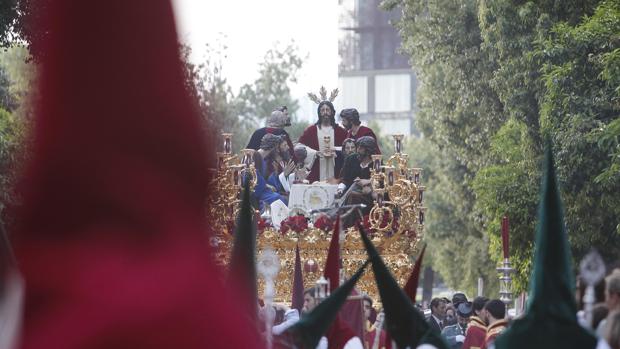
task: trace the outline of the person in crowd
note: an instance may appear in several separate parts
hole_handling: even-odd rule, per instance
[[[359,337],[355,336],[354,332],[344,321],[337,317],[319,342],[317,349],[364,349],[363,343]],[[309,313],[322,301],[316,297],[316,288],[310,288],[304,291],[304,303],[302,311],[302,316]]]
[[[428,323],[433,330],[439,333],[443,330],[444,326],[444,322],[446,313],[446,305],[447,305],[445,300],[441,298],[435,298],[431,300],[430,309],[431,307],[431,316],[428,320]]]
[[[356,108],[348,108],[341,110],[340,117],[343,125],[347,131],[346,137],[356,140],[361,137],[368,136],[372,137],[378,145],[378,140],[373,130],[368,127],[362,125],[360,120],[359,113]],[[381,154],[379,147],[377,146],[374,154]]]
[[[494,299],[489,301],[485,304],[483,313],[485,317],[485,321],[487,324],[487,328],[485,340],[482,349],[490,348],[492,344],[495,340],[497,336],[501,334],[507,327],[508,323],[505,317],[506,312],[506,308],[505,304],[501,301],[497,299]]]
[[[293,156],[292,152],[293,146],[291,139],[289,135],[284,128],[290,125],[290,119],[288,116],[288,109],[281,109],[287,106],[283,106],[282,108],[273,111],[267,119],[265,127],[258,129],[252,134],[246,148],[250,149],[259,150],[260,148],[261,141],[265,134],[272,134],[280,136],[287,142],[290,150],[290,156]]]
[[[456,292],[455,294],[454,292],[451,302],[455,309],[457,309],[459,304],[463,302],[467,302],[468,300],[465,294],[461,292]]]
[[[599,325],[609,314],[609,310],[606,304],[604,303],[598,303],[593,306],[592,311],[592,327],[593,329],[597,329]]]
[[[442,334],[452,349],[461,349],[465,340],[465,335],[467,331],[467,327],[469,319],[473,312],[473,308],[472,303],[468,302],[458,302],[456,313],[457,323],[446,327],[442,330]]]
[[[273,161],[279,146],[282,142],[282,137],[272,134],[265,134],[261,140],[260,149],[254,153],[254,158],[256,173],[257,174],[256,183],[254,190],[254,197],[259,203],[259,207],[262,208],[263,204],[270,204],[277,200],[287,203],[287,198],[277,193],[275,188],[267,183],[267,179],[270,176],[268,164]]]
[[[599,338],[597,349],[620,349],[620,312],[616,311],[608,316],[608,323],[603,337]]]
[[[475,298],[472,304],[473,309],[473,313],[469,320],[465,337],[465,340],[461,349],[474,349],[481,348],[484,342],[486,335],[486,324],[484,320],[484,306],[489,300],[485,297],[480,296]]]
[[[365,342],[366,348],[373,348],[377,340],[377,349],[386,349],[386,332],[382,329],[384,322],[384,313],[379,313],[375,322],[371,322],[371,317],[374,309],[373,304],[372,298],[366,295],[363,300],[364,308],[364,316],[366,324],[365,338]],[[377,333],[380,335],[377,338]]]
[[[292,326],[298,321],[300,317],[299,313],[297,309],[291,308],[284,304],[274,304],[273,309],[277,312],[283,312],[283,318],[281,322],[276,324],[272,327],[272,334],[277,336],[283,334],[288,328]]]
[[[340,173],[340,169],[343,162],[342,153],[336,149],[342,146],[342,143],[346,137],[346,131],[335,122],[335,110],[333,104],[327,100],[320,102],[317,110],[318,118],[317,122],[305,129],[298,142],[317,152],[318,158],[314,163],[308,176],[310,182],[319,181],[326,181],[333,178]]]
[[[600,320],[595,323],[597,324],[588,324],[586,320],[586,315],[584,309],[584,304],[583,300],[585,293],[587,285],[579,275],[576,279],[576,287],[575,291],[577,308],[578,309],[577,316],[578,321],[582,327],[587,328],[592,328],[596,329],[598,324]],[[594,287],[594,298],[595,296],[594,304],[603,306],[606,308],[605,301],[605,295],[606,283],[603,277]],[[599,316],[602,309],[603,308],[599,306],[598,308]],[[604,316],[608,316],[606,312]]]
[[[616,268],[606,279],[606,290],[605,294],[606,298],[606,302],[610,315],[607,317],[613,316],[614,313],[620,311],[620,271]],[[596,332],[599,337],[603,337],[606,332],[608,318],[601,321],[596,330]]]
[[[449,326],[455,325],[457,321],[456,316],[456,310],[452,303],[446,305],[446,314],[443,325],[444,325],[444,329]]]

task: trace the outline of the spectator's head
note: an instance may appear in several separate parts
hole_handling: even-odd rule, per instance
[[[370,320],[372,316],[373,312],[373,302],[371,298],[367,295],[366,294],[363,298],[363,302],[364,316],[366,320]]]
[[[486,322],[490,325],[499,320],[504,319],[506,311],[506,307],[504,303],[498,299],[494,299],[487,302],[484,307],[484,311],[486,316]]]
[[[592,328],[596,329],[602,320],[606,318],[609,314],[609,310],[605,303],[599,303],[595,305],[594,305],[592,309]]]
[[[620,272],[614,271],[606,279],[606,290],[605,294],[606,298],[606,302],[610,312],[613,311],[620,311]]]
[[[444,326],[447,326],[452,325],[456,323],[456,312],[453,306],[451,305],[447,305],[446,308],[446,315],[444,321]]]
[[[446,311],[446,303],[444,299],[440,298],[433,298],[430,305],[431,309],[431,313],[436,317],[441,320],[445,319]]]
[[[458,322],[462,325],[466,325],[468,321],[473,312],[473,306],[471,302],[461,302],[457,307],[457,312],[456,310],[457,318]]]
[[[608,322],[606,326],[606,333],[604,333],[604,337],[607,342],[612,349],[620,349],[620,312],[618,311],[612,313],[608,318]]]
[[[452,298],[452,305],[453,303],[454,307],[458,307],[458,303],[459,304],[463,302],[467,302],[468,301],[467,298],[464,293],[458,292],[456,294],[455,292]]]
[[[478,316],[478,317],[482,318],[482,312],[484,308],[484,306],[489,300],[488,298],[481,296],[479,296],[474,299],[473,303],[473,307],[474,315]]]
[[[315,292],[316,292],[315,288],[310,288],[304,291],[304,302],[302,312],[307,313],[311,312],[316,306],[318,303],[316,299]]]

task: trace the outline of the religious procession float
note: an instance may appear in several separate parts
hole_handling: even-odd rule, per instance
[[[277,201],[256,211],[257,227],[257,267],[259,275],[259,294],[270,295],[273,287],[274,302],[288,302],[291,298],[296,252],[298,247],[303,269],[304,288],[316,286],[326,293],[330,292],[328,282],[322,276],[331,238],[334,231],[340,231],[341,282],[360,268],[367,258],[367,253],[362,243],[357,225],[353,225],[344,229],[335,229],[336,215],[342,216],[356,214],[362,205],[344,205],[343,196],[337,197],[337,184],[318,181],[313,183],[303,182],[291,184],[288,206]],[[424,187],[421,183],[422,168],[410,167],[408,155],[402,152],[403,135],[397,134],[393,136],[395,153],[388,157],[378,154],[372,155],[370,184],[374,193],[372,205],[367,215],[361,215],[358,221],[366,230],[396,279],[402,286],[409,275],[423,235],[425,210],[424,203]],[[253,159],[254,149],[245,149],[237,154],[232,149],[232,133],[223,133],[223,151],[218,153],[218,168],[213,180],[214,193],[211,197],[210,214],[213,219],[214,234],[211,241],[218,263],[226,264],[232,247],[234,222],[239,208],[244,179],[248,179],[251,187],[256,185],[257,174]],[[357,289],[379,300],[372,272],[367,272],[357,284]]]

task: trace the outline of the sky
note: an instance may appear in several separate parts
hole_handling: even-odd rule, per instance
[[[205,58],[206,43],[216,47],[219,39],[226,47],[226,55],[223,64],[223,73],[236,93],[241,85],[254,81],[258,76],[258,66],[267,51],[279,43],[283,46],[293,40],[299,48],[302,55],[308,55],[298,76],[298,84],[291,86],[293,97],[299,100],[302,109],[297,114],[304,120],[315,120],[316,106],[305,96],[309,92],[317,93],[322,84],[330,91],[338,85],[338,2],[334,0],[230,0],[226,1],[206,0],[173,0],[178,31],[180,39],[192,48],[192,61],[198,63]]]

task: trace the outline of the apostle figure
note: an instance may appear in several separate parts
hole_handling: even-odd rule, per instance
[[[284,137],[280,136],[280,143],[274,152],[272,158],[271,167],[268,171],[270,172],[267,182],[274,187],[279,194],[288,197],[288,193],[290,193],[290,186],[294,181],[294,171],[296,167],[296,163],[290,156],[290,150],[288,146],[288,143]]]
[[[346,131],[335,122],[335,110],[333,104],[328,100],[324,100],[319,103],[317,111],[318,115],[318,119],[316,123],[305,129],[299,140],[300,143],[316,151],[318,157],[312,167],[307,179],[311,182],[319,180],[325,181],[340,173],[340,169],[343,161],[341,153],[336,151],[336,147],[341,147],[343,142],[346,137]]]
[[[294,149],[289,134],[283,128],[291,125],[290,118],[288,115],[288,110],[286,106],[282,107],[273,111],[271,115],[267,118],[266,127],[258,129],[253,133],[246,148],[249,149],[259,150],[262,138],[266,134],[274,134],[283,137],[286,141],[289,147],[290,156],[293,156],[292,150]]]
[[[372,163],[371,154],[375,154],[376,142],[372,137],[368,136],[360,137],[356,142],[356,152],[348,156],[343,167],[341,182],[338,187],[337,195],[341,196],[345,204],[363,204],[367,206],[361,210],[363,214],[368,214],[373,205],[376,195],[372,190],[371,181],[371,167]],[[355,217],[351,216],[344,219],[343,224],[346,228],[353,224]]]
[[[359,116],[359,112],[354,108],[350,108],[341,110],[340,117],[343,125],[347,131],[346,137],[355,140],[365,136],[371,136],[378,144],[377,138],[375,134],[371,128],[362,125]],[[382,154],[378,146],[376,148],[376,154]]]
[[[267,182],[267,180],[271,174],[269,164],[273,162],[282,142],[282,137],[272,134],[265,134],[261,140],[260,149],[254,153],[254,160],[257,177],[254,192],[255,199],[258,200],[260,207],[263,203],[270,204],[277,200],[280,200],[286,204],[288,200],[286,197],[277,193],[275,188]]]

